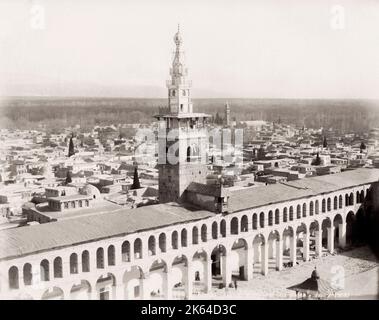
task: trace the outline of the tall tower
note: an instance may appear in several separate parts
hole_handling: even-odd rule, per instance
[[[224,118],[225,126],[229,126],[230,124],[230,108],[228,102],[225,105],[225,113]]]
[[[167,81],[168,95],[168,107],[159,109],[159,114],[155,116],[159,122],[158,144],[159,146],[158,157],[159,179],[159,200],[161,203],[170,202],[183,202],[184,198],[184,192],[191,182],[206,183],[208,155],[207,156],[208,144],[206,130],[206,118],[211,117],[203,113],[194,113],[191,98],[191,82],[187,77],[188,71],[184,62],[184,57],[182,49],[182,39],[179,28],[174,37],[174,41],[176,47],[170,73],[171,79]]]

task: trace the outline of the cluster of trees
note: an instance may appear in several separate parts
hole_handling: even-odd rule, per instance
[[[92,128],[96,125],[116,125],[122,123],[149,123],[154,120],[153,115],[157,113],[158,107],[167,105],[166,99],[103,98],[9,98],[2,101],[0,123],[1,127],[29,129],[34,129],[41,125],[53,129],[64,128],[79,124],[83,129]],[[332,128],[347,132],[362,132],[379,124],[379,102],[370,100],[337,100],[283,99],[229,99],[233,116],[237,121],[246,120],[263,120],[275,122],[280,118],[281,122],[314,128],[323,127],[327,129]],[[199,111],[214,115],[214,123],[222,124],[225,99],[194,99],[194,106],[195,112]]]

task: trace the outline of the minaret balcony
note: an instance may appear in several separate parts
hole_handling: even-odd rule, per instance
[[[192,81],[190,80],[179,78],[175,78],[177,79],[167,80],[166,82],[166,86],[170,88],[174,86],[176,87],[177,86],[182,85],[180,86],[191,87],[192,85]]]

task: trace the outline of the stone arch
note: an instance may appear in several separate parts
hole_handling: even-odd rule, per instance
[[[215,220],[212,224],[212,239],[217,239],[218,237],[218,225],[216,221]]]
[[[171,264],[171,269],[170,273],[171,279],[171,285],[172,295],[172,299],[185,299],[186,295],[185,287],[188,287],[188,281],[192,282],[195,275],[189,274],[187,278],[188,266],[188,259],[184,254],[177,256],[172,260]]]
[[[8,273],[9,289],[19,289],[19,271],[17,267],[15,266],[13,266],[9,268]]]
[[[159,248],[160,252],[165,253],[167,249],[167,238],[165,233],[163,232],[161,233],[160,234],[158,238],[159,246]]]
[[[64,298],[64,293],[62,289],[56,286],[55,286],[50,289],[46,290],[43,294],[41,298],[41,300],[63,300]]]
[[[239,280],[248,280],[249,276],[249,267],[250,269],[247,252],[248,248],[248,243],[244,238],[240,238],[233,242],[230,248],[230,257],[228,258],[230,265],[231,272],[233,276],[238,277]]]
[[[150,256],[155,255],[156,255],[156,240],[154,235],[151,235],[148,239],[148,252]]]
[[[76,253],[72,253],[70,256],[69,260],[70,266],[70,274],[74,274],[78,273],[78,255]],[[54,271],[55,273],[55,269],[54,267]]]
[[[243,215],[241,219],[240,225],[242,226],[240,228],[241,232],[247,232],[248,230],[248,217],[245,215]]]
[[[230,230],[231,234],[238,234],[238,232],[239,226],[237,217],[233,217],[230,222]]]
[[[56,257],[53,261],[53,270],[54,278],[62,278],[63,276],[62,258],[60,257]]]
[[[70,299],[75,300],[90,300],[92,288],[90,283],[86,280],[81,280],[80,284],[75,284],[71,287],[70,292]]]
[[[356,217],[353,211],[349,211],[347,215],[346,216],[346,244],[348,245],[352,245],[354,242],[356,235]]]
[[[159,299],[167,298],[168,291],[167,293],[168,288],[165,288],[165,283],[167,276],[168,266],[165,260],[161,259],[156,259],[158,260],[153,261],[149,269],[149,288],[150,292],[149,296],[150,298]]]
[[[230,279],[226,278],[232,275],[226,274],[225,273],[225,268],[223,268],[224,263],[226,263],[227,249],[223,244],[218,244],[211,252],[210,258],[211,262],[211,272],[212,276],[216,281],[220,281],[221,278],[224,284],[228,284],[231,280],[231,277]]]
[[[194,281],[193,285],[193,289],[195,293],[198,292],[204,292],[208,291],[207,283],[208,283],[207,279],[208,275],[207,269],[209,265],[208,255],[206,251],[204,250],[200,250],[202,251],[196,251],[192,257],[192,273],[190,276]]]
[[[142,291],[144,286],[143,285],[144,280],[145,282],[145,277],[143,269],[139,266],[134,264],[131,268],[124,272],[122,280],[124,288],[124,299],[128,300],[139,299],[143,299]]]
[[[116,298],[116,277],[111,273],[107,273],[103,274],[97,279],[95,289],[96,287],[96,292],[98,296],[99,300],[112,300]]]

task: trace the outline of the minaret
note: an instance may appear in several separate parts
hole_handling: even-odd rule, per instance
[[[225,113],[224,118],[225,126],[229,126],[230,124],[230,108],[228,102],[225,105]]]
[[[159,144],[158,160],[159,176],[159,200],[161,203],[170,202],[184,202],[185,190],[191,182],[205,183],[207,172],[207,151],[208,145],[205,124],[209,115],[202,113],[194,113],[191,98],[191,82],[187,77],[188,71],[184,62],[184,57],[182,49],[182,37],[178,26],[178,30],[174,37],[175,49],[174,57],[170,71],[171,78],[167,81],[168,95],[168,107],[159,110],[159,114],[155,116],[159,122],[158,144]]]

